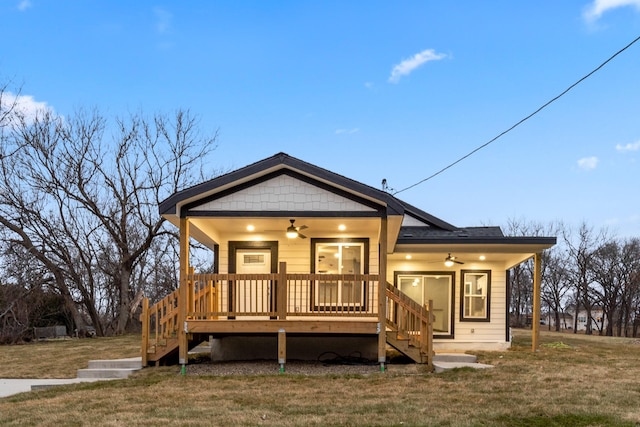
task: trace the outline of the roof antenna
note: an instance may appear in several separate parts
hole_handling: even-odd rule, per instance
[[[382,191],[389,192],[387,193],[391,193],[395,190],[389,186],[388,186],[386,178],[383,178],[381,183],[382,189]]]

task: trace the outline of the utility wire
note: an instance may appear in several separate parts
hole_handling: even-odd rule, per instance
[[[476,148],[467,154],[424,179],[407,187],[393,193],[393,195],[403,192],[419,185],[439,175],[492,143],[517,127],[563,96],[572,89],[598,71],[620,54],[640,40],[640,35],[637,38],[611,56],[597,67],[556,96],[550,100],[533,112],[513,125],[509,128],[482,145]]]

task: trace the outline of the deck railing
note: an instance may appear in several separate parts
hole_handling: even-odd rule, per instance
[[[386,285],[386,316],[387,326],[391,329],[396,332],[398,336],[409,341],[411,345],[419,349],[421,353],[427,358],[429,364],[432,364],[433,350],[433,319],[431,311],[432,304],[431,300],[425,307],[418,303],[403,293],[396,287],[388,283]]]
[[[378,291],[381,279],[378,275],[366,274],[335,275],[325,274],[287,274],[284,267],[279,274],[188,274],[186,278],[186,320],[276,319],[281,320],[306,318],[315,320],[343,318],[378,318]],[[433,350],[430,314],[427,309],[400,292],[396,287],[386,283],[386,312],[387,326],[407,337],[410,343],[426,355],[431,355]],[[151,348],[177,339],[179,327],[179,290],[176,290],[151,307],[147,299],[143,301],[142,325],[143,331],[143,358]]]
[[[151,307],[150,308],[148,298],[143,298],[143,306],[141,318],[142,326],[142,348],[143,366],[146,366],[147,362],[146,358],[148,349],[153,348],[155,353],[159,345],[166,345],[168,340],[177,338],[179,312],[178,305],[179,290],[175,290]]]
[[[207,320],[244,318],[248,317],[285,319],[289,317],[317,316],[346,317],[376,317],[378,313],[376,301],[379,282],[378,275],[361,274],[353,275],[300,274],[191,274],[187,276],[187,319]]]
[[[285,268],[279,274],[197,274],[190,272],[186,278],[186,320],[278,319],[282,320],[294,317],[336,317],[343,318],[366,317],[373,318],[378,315],[377,296],[380,276],[371,274],[341,275],[315,274],[287,274]],[[150,349],[166,344],[168,340],[177,339],[179,326],[179,290],[175,290],[150,308],[148,299],[143,299],[143,312],[141,316],[143,339],[143,356]]]

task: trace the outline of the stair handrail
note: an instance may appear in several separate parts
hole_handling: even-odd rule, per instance
[[[158,345],[163,341],[176,336],[178,329],[178,303],[179,291],[175,290],[150,307],[149,306],[149,300],[146,296],[143,300],[143,309],[140,318],[142,325],[142,351],[143,365],[146,365],[147,354],[150,348]]]
[[[427,363],[431,366],[433,358],[433,316],[431,312],[432,300],[423,306],[415,301],[396,287],[387,282],[386,285],[386,294],[387,300],[397,303],[393,310],[387,302],[386,324],[399,333],[405,334],[411,344],[419,349],[421,353],[427,358]]]

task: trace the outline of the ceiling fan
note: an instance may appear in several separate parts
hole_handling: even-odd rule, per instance
[[[445,265],[449,267],[453,266],[454,263],[460,264],[464,264],[464,262],[457,260],[457,258],[449,253],[447,257],[445,259]]]
[[[300,233],[300,230],[305,230],[303,229],[309,228],[305,225],[299,226],[295,226],[294,223],[295,223],[295,219],[290,219],[290,221],[291,225],[286,229],[286,236],[289,238],[294,238],[298,237],[304,239],[308,237]]]

